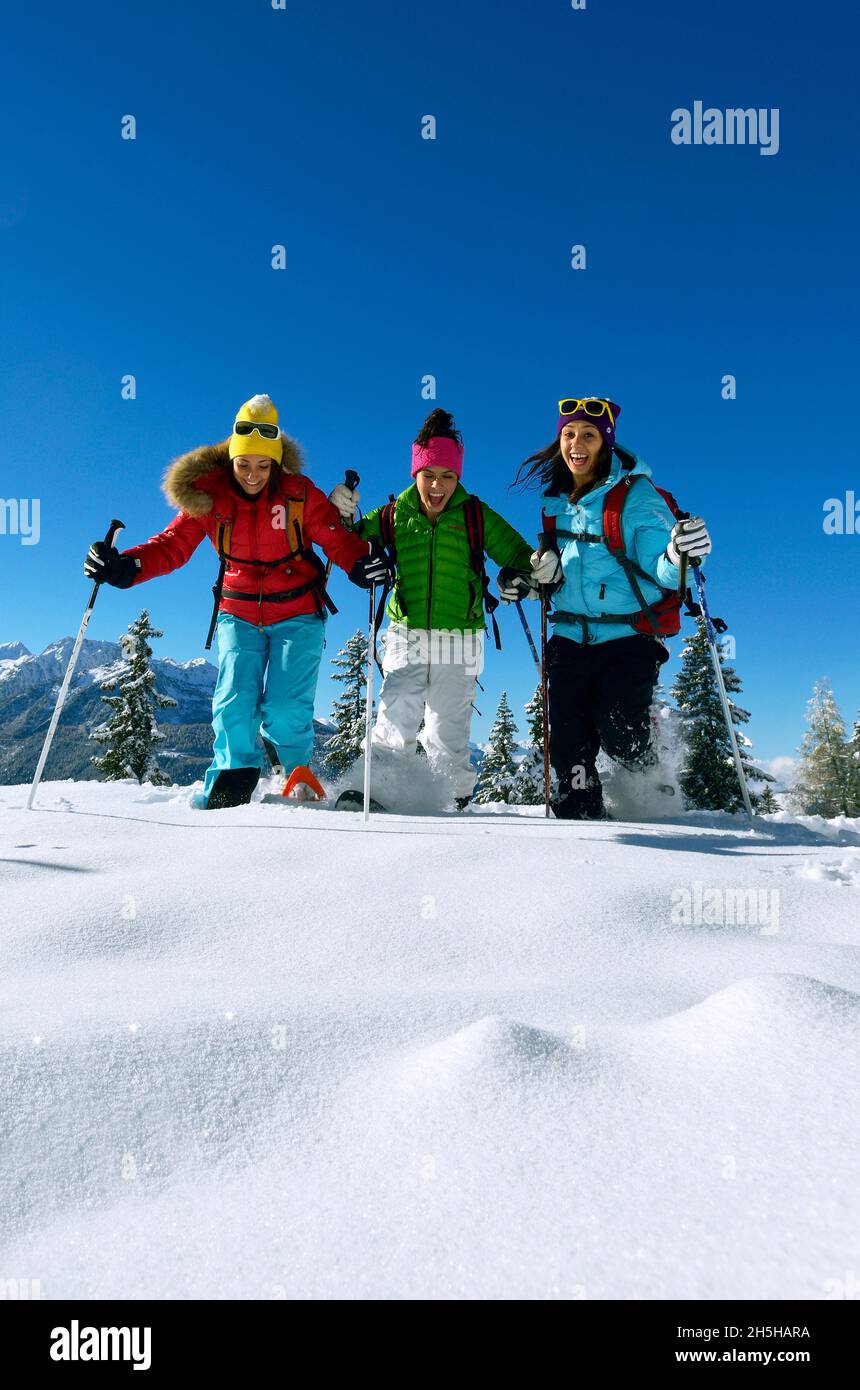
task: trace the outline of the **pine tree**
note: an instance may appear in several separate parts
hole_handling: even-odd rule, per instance
[[[152,628],[147,610],[143,610],[119,639],[126,662],[120,671],[101,685],[103,691],[119,691],[113,695],[103,695],[102,700],[113,712],[109,720],[92,731],[91,736],[95,741],[109,745],[105,754],[92,758],[92,762],[108,781],[132,777],[158,785],[170,785],[170,780],[159,768],[155,759],[155,746],[166,737],[158,729],[155,711],[176,706],[177,700],[159,694],[155,689],[155,673],[151,668],[152,649],[148,641],[162,637],[162,632]]]
[[[326,740],[321,759],[325,772],[336,779],[344,774],[360,756],[361,744],[365,734],[366,700],[366,673],[368,654],[368,640],[364,631],[357,630],[331,663],[340,671],[331,678],[342,685],[342,692],[332,705],[332,721],[337,731]]]
[[[849,747],[850,764],[851,814],[855,816],[860,816],[860,714],[853,726],[852,738]]]
[[[764,814],[773,814],[779,811],[780,807],[772,790],[769,785],[766,785],[763,791],[759,796],[756,808],[759,813]]]
[[[517,768],[511,799],[518,805],[542,805],[544,801],[544,787],[543,706],[541,686],[538,685],[533,696],[524,708],[527,719],[527,752]]]
[[[704,619],[698,618],[695,630],[683,652],[681,667],[672,691],[679,708],[681,738],[685,747],[679,781],[688,806],[699,809],[722,810],[734,812],[744,808],[721,700],[712,663]],[[743,686],[733,667],[725,665],[720,652],[719,659],[735,727],[747,723],[751,715],[731,699]],[[752,746],[751,741],[737,728],[736,733],[746,780],[772,782],[774,777],[748,762],[747,752]]]
[[[807,729],[800,748],[801,761],[793,791],[793,798],[802,812],[828,817],[852,814],[852,749],[846,738],[846,731],[829,682],[825,679],[817,682],[807,708]]]
[[[517,769],[513,754],[516,743],[517,727],[503,690],[494,724],[490,732],[489,745],[481,766],[473,799],[475,803],[484,804],[491,802],[511,802]]]

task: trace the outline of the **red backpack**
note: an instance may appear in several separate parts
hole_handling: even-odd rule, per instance
[[[644,580],[655,585],[657,581],[628,556],[623,538],[622,523],[623,508],[632,486],[640,479],[654,488],[666,502],[677,521],[690,515],[682,511],[673,495],[655,484],[643,474],[627,474],[606,493],[603,509],[603,535],[576,532],[558,527],[556,517],[543,514],[542,523],[548,545],[557,550],[557,537],[574,539],[582,543],[605,544],[609,552],[622,568],[640,608],[633,613],[590,615],[557,611],[551,615],[551,620],[572,619],[582,623],[585,642],[589,640],[590,624],[621,623],[629,625],[635,632],[658,637],[676,635],[680,629],[681,596],[676,589],[662,589],[663,597],[650,605],[646,599],[639,581]],[[633,456],[615,449],[627,469],[633,466]],[[696,616],[688,589],[685,598],[688,615]]]

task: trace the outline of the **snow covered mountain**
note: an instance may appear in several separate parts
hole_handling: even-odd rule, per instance
[[[65,637],[33,655],[20,641],[0,644],[0,784],[17,783],[31,779],[74,643],[73,637]],[[211,702],[218,668],[200,656],[181,663],[169,657],[152,661],[159,692],[176,700],[178,705],[160,712],[160,723],[167,736],[157,755],[178,784],[190,783],[200,777],[212,757]],[[100,685],[123,665],[120,643],[85,639],[46,769],[48,775],[98,779],[90,756],[103,751],[89,740],[89,730],[104,721],[106,713]],[[321,722],[317,727],[318,738],[325,737],[330,728]]]
[[[43,1298],[697,1300],[824,1299],[852,1297],[860,1203],[855,1161],[860,1143],[860,961],[855,926],[860,885],[860,820],[691,814],[660,822],[564,823],[504,806],[465,815],[362,817],[279,802],[205,813],[191,809],[189,790],[57,781],[42,785],[36,811],[25,811],[26,787],[0,787],[5,887],[0,903],[0,1006],[5,1024],[0,1076],[6,1123],[0,1170],[0,1265],[7,1277],[39,1276]]]

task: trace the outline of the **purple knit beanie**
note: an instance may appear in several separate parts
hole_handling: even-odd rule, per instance
[[[591,401],[596,400],[605,400],[611,412],[612,418],[604,411],[598,418],[587,413],[581,403],[577,410],[570,414],[559,416],[557,431],[558,438],[565,425],[577,420],[588,420],[600,433],[604,441],[609,447],[610,453],[616,442],[615,424],[622,408],[608,398],[596,397],[578,399]]]

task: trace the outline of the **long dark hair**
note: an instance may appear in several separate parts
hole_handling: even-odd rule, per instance
[[[527,457],[520,466],[512,486],[521,489],[537,486],[541,488],[544,496],[553,497],[577,492],[577,496],[582,496],[608,476],[611,468],[613,449],[604,438],[598,458],[596,475],[578,492],[575,481],[562,457],[558,437],[551,444]],[[623,468],[630,468],[635,462],[635,456],[622,446],[614,445],[614,452],[621,460]]]
[[[426,418],[414,442],[418,446],[426,446],[430,439],[436,437],[442,437],[451,439],[461,446],[463,442],[461,432],[456,428],[452,414],[440,408],[434,408]]]

